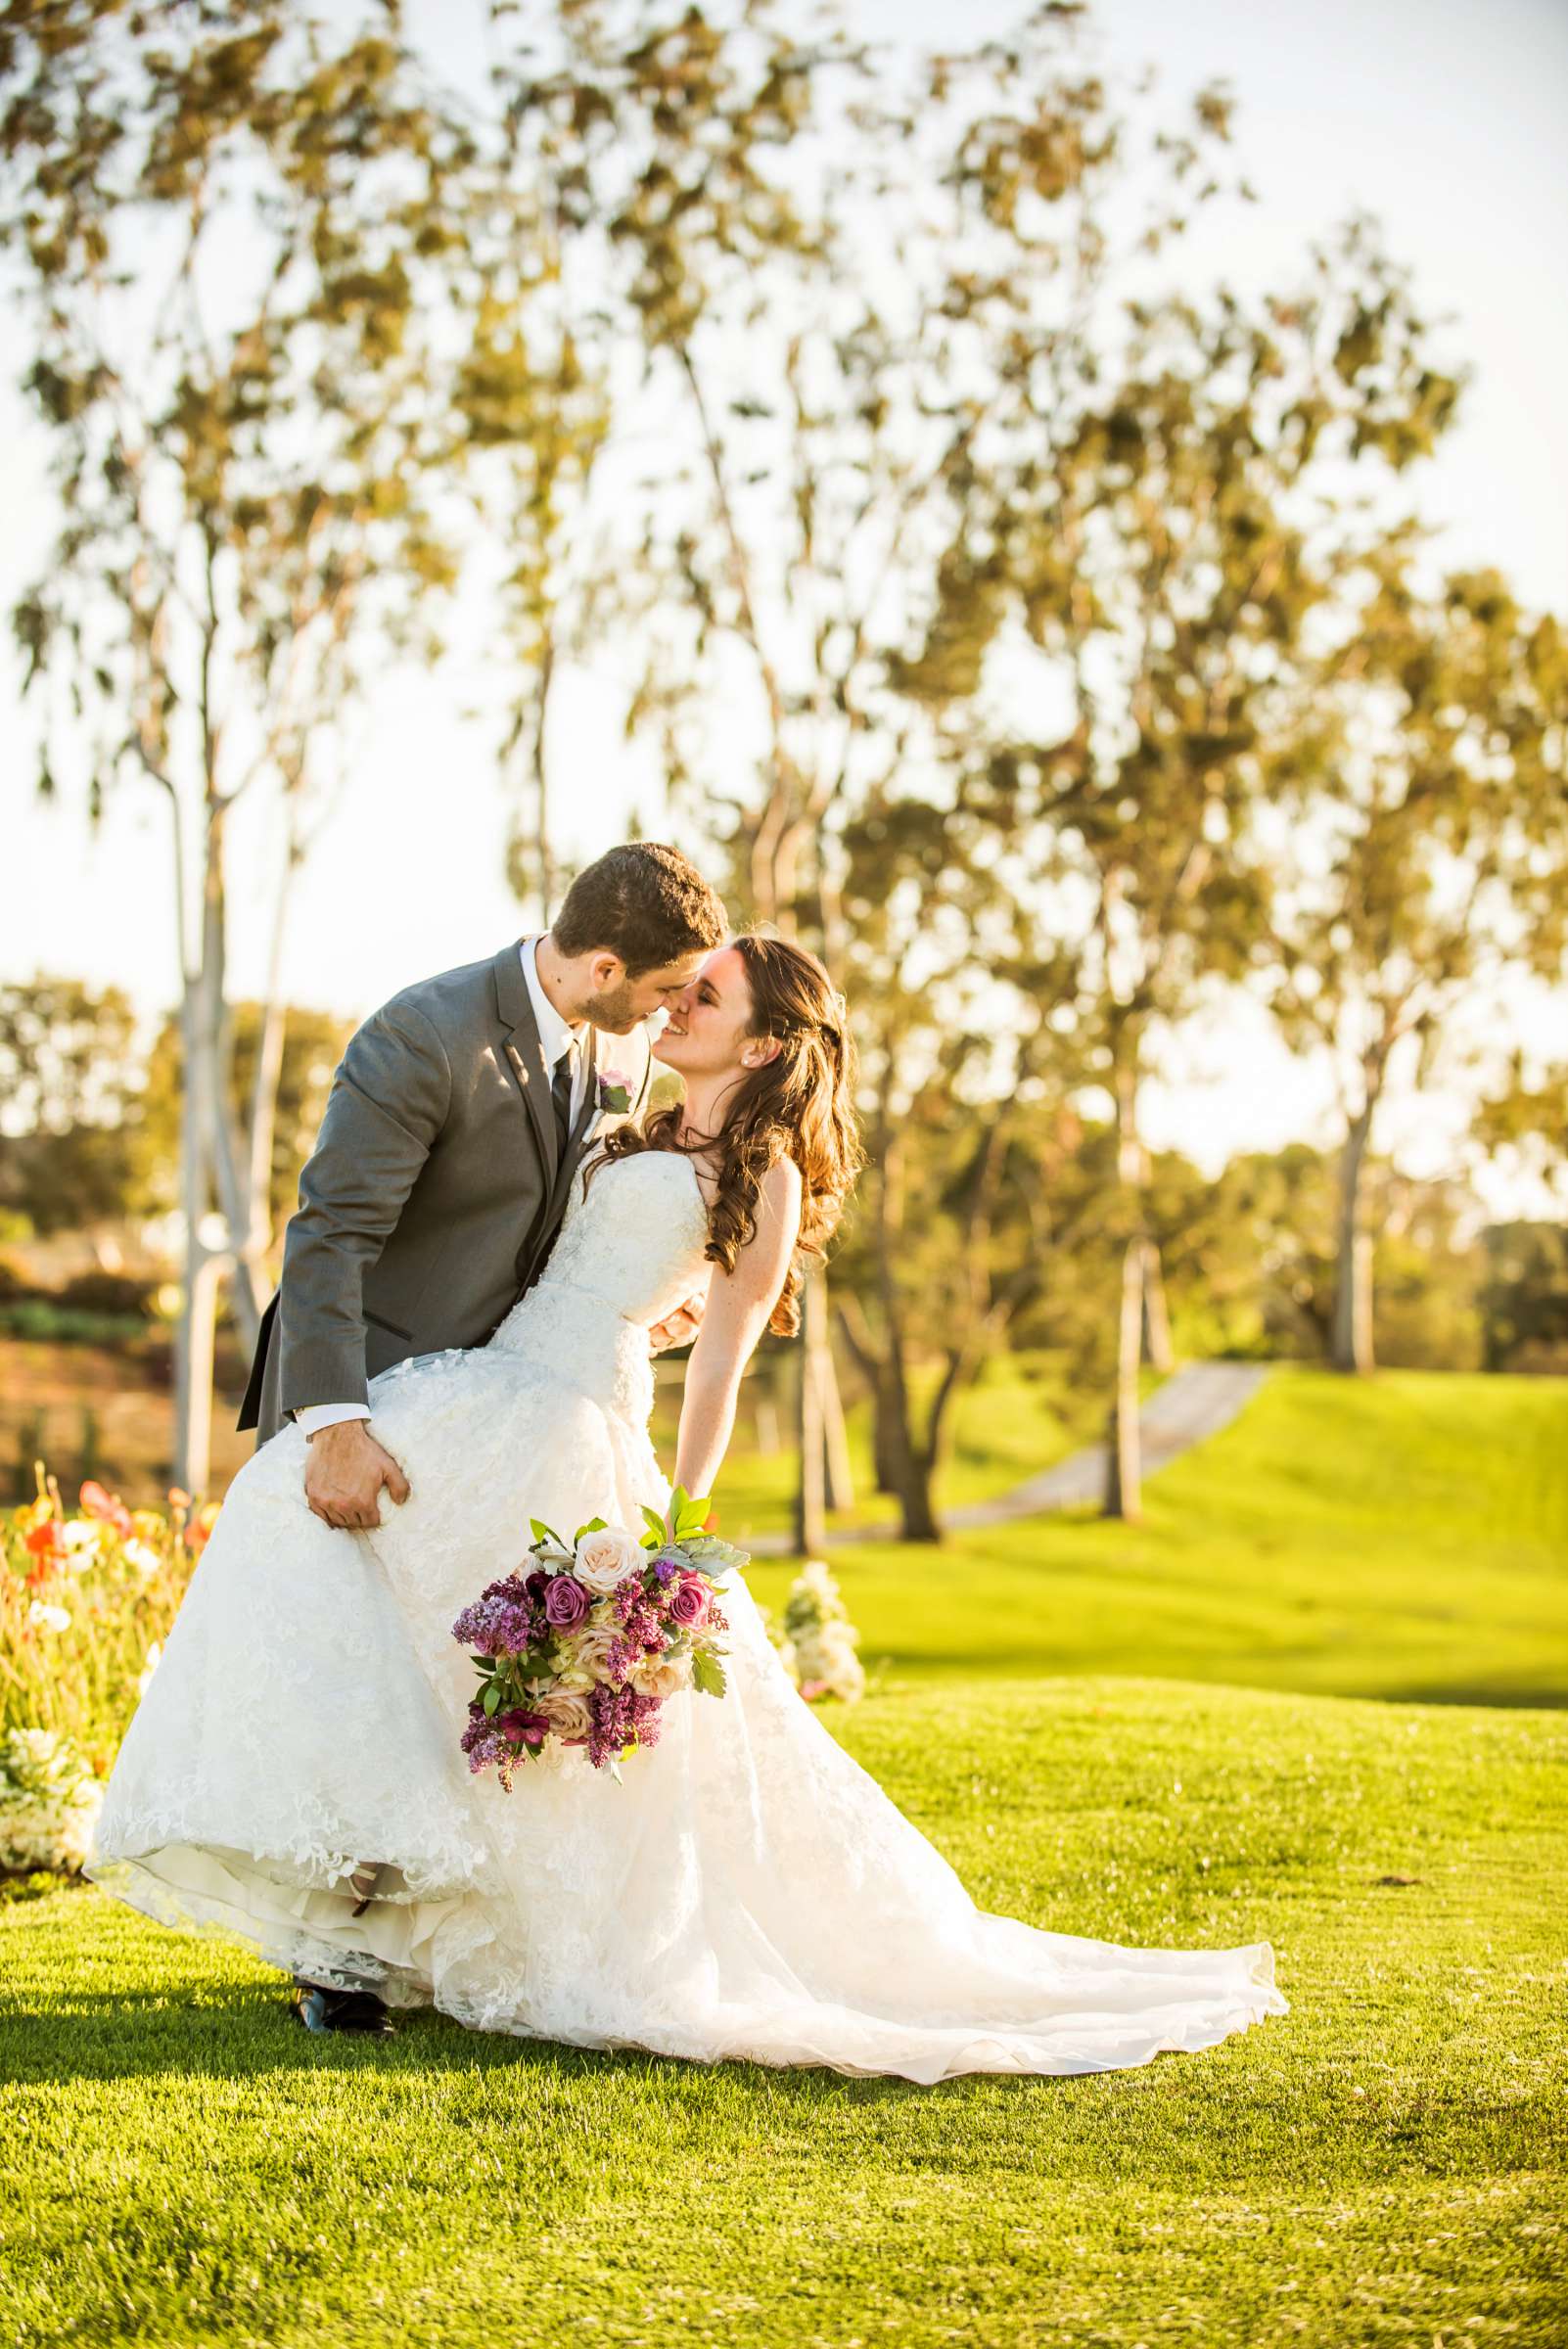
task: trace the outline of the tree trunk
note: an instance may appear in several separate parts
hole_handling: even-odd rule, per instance
[[[1143,1227],[1143,1187],[1146,1177],[1146,1161],[1137,1125],[1137,1071],[1134,1055],[1118,1067],[1116,1082],[1118,1173],[1124,1198],[1134,1203],[1133,1231],[1124,1254],[1118,1325],[1116,1383],[1108,1428],[1105,1516],[1132,1523],[1141,1518],[1141,1454],[1138,1382],[1144,1328],[1144,1279],[1149,1239]]]
[[[1141,1458],[1138,1381],[1143,1318],[1144,1241],[1135,1236],[1125,1252],[1119,1323],[1116,1390],[1108,1431],[1107,1483],[1104,1515],[1132,1524],[1141,1518]]]
[[[906,1451],[898,1497],[900,1506],[900,1538],[906,1542],[934,1544],[943,1541],[942,1529],[934,1507],[933,1489],[935,1463],[926,1451],[912,1446]]]
[[[782,1446],[778,1388],[782,1377],[787,1385],[788,1357],[777,1354],[753,1369],[754,1391],[753,1407],[757,1450],[762,1457],[777,1457]]]
[[[1361,1112],[1350,1123],[1341,1158],[1340,1196],[1336,1251],[1337,1274],[1331,1348],[1331,1365],[1347,1373],[1364,1375],[1374,1368],[1372,1326],[1372,1235],[1362,1227],[1361,1189],[1375,1102],[1369,1093]]]
[[[827,1308],[827,1274],[820,1275],[824,1293],[822,1341],[818,1358],[820,1405],[823,1424],[825,1492],[826,1507],[832,1512],[848,1511],[853,1507],[853,1483],[847,1425],[837,1365],[829,1332],[830,1318]]]
[[[250,1111],[244,1226],[238,1237],[237,1311],[243,1331],[247,1322],[246,1305],[258,1317],[264,1310],[269,1286],[265,1265],[272,1241],[272,1167],[278,1092],[286,1045],[287,1010],[283,1000],[283,951],[289,897],[300,860],[299,845],[291,833],[278,885]]]
[[[212,1059],[204,1049],[204,986],[202,973],[187,979],[182,994],[183,1082],[181,1108],[181,1201],[185,1227],[183,1296],[175,1342],[175,1417],[172,1482],[197,1498],[204,1494],[209,1478],[215,1315],[223,1255],[208,1245],[206,1227],[210,1211],[213,1122],[208,1084]]]
[[[797,1427],[799,1470],[794,1516],[795,1544],[800,1555],[809,1557],[818,1554],[825,1544],[825,1463],[821,1383],[818,1373],[818,1356],[825,1337],[826,1300],[818,1277],[807,1275],[802,1298],[802,1326],[797,1355]]]
[[[534,831],[542,926],[548,927],[554,914],[555,876],[551,850],[546,735],[546,720],[555,661],[554,636],[547,633],[541,656],[537,685],[536,715],[533,743]]]
[[[1144,1242],[1142,1327],[1142,1358],[1162,1377],[1174,1371],[1176,1364],[1160,1253],[1157,1244],[1151,1239]]]

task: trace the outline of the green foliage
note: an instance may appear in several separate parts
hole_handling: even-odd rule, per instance
[[[694,1687],[700,1692],[718,1697],[724,1696],[727,1681],[723,1666],[718,1656],[710,1650],[699,1648],[692,1653],[692,1678]]]
[[[134,1016],[128,999],[118,989],[96,990],[77,980],[43,977],[0,986],[0,1099],[4,1104],[4,1145],[0,1152],[0,1206],[40,1234],[80,1228],[119,1218],[145,1168],[137,1130],[143,1079],[136,1057]]]
[[[468,138],[442,112],[386,22],[335,30],[305,10],[254,0],[221,15],[183,1],[155,13],[81,4],[14,25],[0,61],[0,239],[19,267],[34,348],[28,388],[52,437],[63,528],[51,560],[18,610],[17,629],[34,672],[59,670],[74,690],[73,731],[92,740],[96,790],[108,785],[127,750],[177,792],[199,779],[210,809],[261,770],[294,789],[319,753],[312,743],[354,690],[367,642],[421,626],[453,567],[428,489],[427,467],[448,459],[438,321],[451,297],[441,257],[453,242]],[[150,304],[140,292],[150,245],[174,263],[172,298]],[[253,765],[216,765],[229,713],[244,713]],[[200,741],[171,725],[181,704],[200,717]],[[182,766],[194,743],[200,776]]]
[[[1568,1226],[1558,1223],[1517,1221],[1494,1226],[1483,1235],[1485,1273],[1479,1303],[1483,1321],[1486,1367],[1493,1370],[1523,1370],[1562,1374],[1568,1371]]]
[[[290,1006],[283,1012],[284,1034],[273,1111],[270,1193],[271,1228],[278,1237],[299,1203],[299,1174],[314,1143],[334,1072],[353,1024],[310,1007]],[[172,1018],[161,1025],[148,1058],[136,1128],[141,1180],[126,1202],[134,1212],[160,1212],[176,1204],[180,1119],[185,1092],[180,1023]],[[236,1128],[245,1129],[254,1093],[264,1007],[246,998],[232,1005],[229,1092]]]

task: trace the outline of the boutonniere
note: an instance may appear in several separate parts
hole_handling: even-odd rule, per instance
[[[597,1101],[601,1114],[626,1114],[631,1108],[630,1077],[611,1068],[596,1070]]]

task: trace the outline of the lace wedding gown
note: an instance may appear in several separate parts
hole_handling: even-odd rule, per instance
[[[320,1524],[302,1497],[303,1436],[290,1427],[263,1448],[236,1479],[114,1771],[87,1873],[158,1919],[237,1932],[280,1968],[445,2011],[468,2025],[571,2043],[935,2081],[967,2072],[1070,2074],[1142,2064],[1160,2051],[1204,2050],[1284,2005],[1268,1942],[1207,1952],[1134,1949],[1056,1933],[977,1909],[954,1871],[799,1698],[738,1573],[723,1577],[729,1688],[722,1700],[687,1691],[666,1704],[660,1744],[626,1760],[622,1784],[572,1748],[521,1769],[514,1792],[468,1773],[457,1744],[476,1676],[449,1629],[460,1608],[521,1560],[530,1514],[569,1532],[594,1515],[630,1526],[669,1497],[646,1433],[653,1390],[646,1328],[705,1281],[706,1209],[689,1160],[650,1152],[603,1166],[584,1193],[581,1177],[545,1273],[484,1348],[418,1359],[372,1382],[376,1432],[409,1476],[412,1497],[374,1534],[349,1536]],[[365,1861],[386,1863],[375,1902],[357,1918],[347,1875]]]

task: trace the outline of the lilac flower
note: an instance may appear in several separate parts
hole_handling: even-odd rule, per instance
[[[463,1610],[452,1626],[453,1636],[477,1652],[490,1656],[525,1653],[535,1642],[540,1626],[538,1614],[530,1602],[525,1584],[515,1575],[489,1585],[479,1599]]]
[[[482,1702],[477,1699],[469,1706],[470,1721],[460,1739],[461,1750],[468,1756],[470,1773],[477,1774],[488,1767],[503,1765],[511,1760],[511,1749],[507,1741],[484,1712]]]
[[[593,1691],[588,1699],[591,1718],[588,1745],[589,1760],[596,1769],[620,1755],[632,1741],[648,1747],[658,1742],[661,1727],[659,1700],[628,1688],[601,1686]]]

